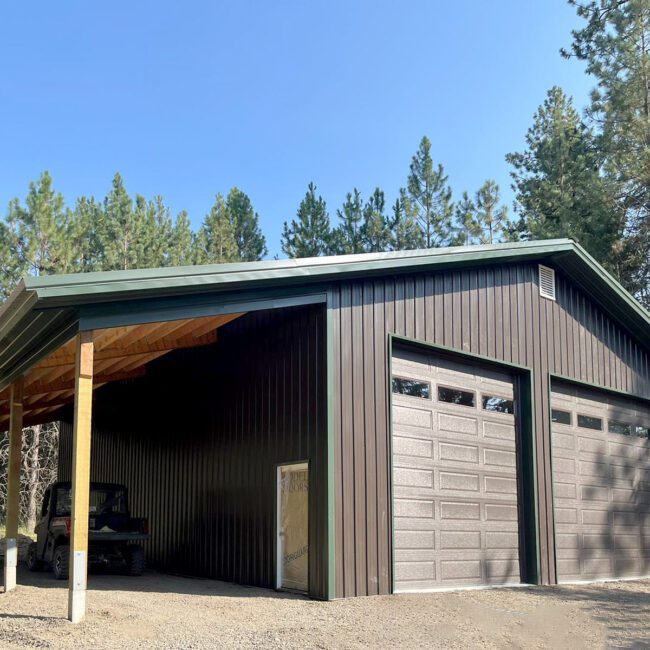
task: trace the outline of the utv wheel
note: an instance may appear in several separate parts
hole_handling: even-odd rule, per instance
[[[134,545],[128,545],[125,550],[124,555],[126,563],[126,567],[127,575],[132,576],[141,576],[145,567],[145,560],[144,551],[142,547]]]
[[[41,571],[43,567],[42,561],[38,559],[37,552],[37,544],[33,541],[28,548],[27,559],[27,566],[30,571],[35,572]]]
[[[69,567],[69,556],[70,552],[69,545],[60,545],[55,549],[52,564],[52,568],[55,579],[60,580],[68,579]]]

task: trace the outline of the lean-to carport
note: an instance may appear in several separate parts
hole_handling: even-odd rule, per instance
[[[284,287],[256,290],[252,288],[260,284],[267,285],[269,278],[282,281],[293,276],[293,263],[264,263],[262,271],[249,271],[251,265],[230,265],[62,276],[24,279],[0,311],[0,338],[6,346],[0,351],[0,426],[10,429],[10,450],[6,528],[5,592],[16,587],[17,547],[22,427],[54,420],[58,412],[67,405],[73,405],[72,499],[68,619],[78,622],[84,618],[87,567],[91,436],[92,424],[93,390],[112,382],[141,377],[146,374],[147,364],[171,351],[209,345],[217,341],[219,328],[251,311],[325,303],[326,295],[322,288]]]
[[[240,316],[231,314],[83,331],[52,352],[0,394],[0,427],[9,423],[10,437],[10,456],[8,478],[7,527],[8,548],[5,566],[5,590],[11,590],[16,584],[16,539],[18,522],[22,427],[48,421],[63,405],[74,403],[73,465],[72,474],[73,491],[72,508],[69,619],[74,622],[80,621],[85,610],[86,560],[88,541],[88,490],[90,478],[90,451],[93,390],[111,382],[144,376],[147,363],[173,350],[208,345],[216,341],[218,328]]]

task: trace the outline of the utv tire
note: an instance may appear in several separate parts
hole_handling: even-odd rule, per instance
[[[61,545],[55,548],[52,563],[52,568],[55,579],[60,580],[68,579],[69,567],[69,560],[70,550],[69,545]]]
[[[140,576],[143,574],[145,566],[145,560],[144,551],[141,546],[133,545],[128,545],[125,550],[124,555],[126,563],[126,571],[128,576]]]
[[[37,544],[33,541],[28,548],[27,559],[26,563],[29,570],[33,572],[37,572],[43,570],[43,565],[42,561],[38,559],[37,554]]]

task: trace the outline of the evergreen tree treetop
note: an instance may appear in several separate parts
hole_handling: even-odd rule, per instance
[[[316,185],[310,181],[306,194],[299,206],[295,219],[284,223],[282,238],[282,250],[290,258],[314,257],[328,254],[331,249],[331,237],[330,220],[325,200],[321,196],[316,194]]]

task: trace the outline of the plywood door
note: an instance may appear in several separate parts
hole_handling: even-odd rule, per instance
[[[309,586],[308,568],[309,564],[308,517],[309,485],[308,464],[283,465],[278,468],[278,554],[279,574],[278,587],[307,593]]]

